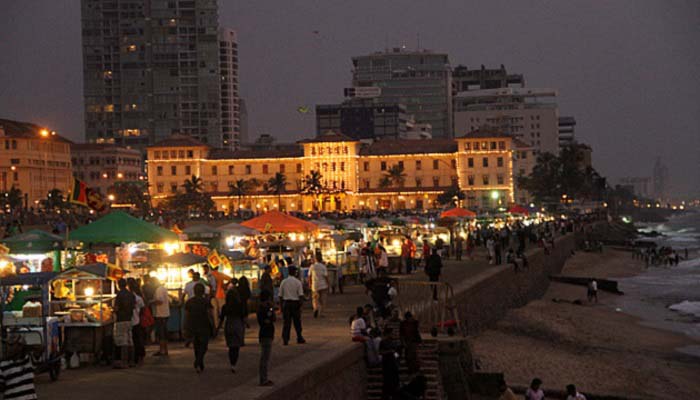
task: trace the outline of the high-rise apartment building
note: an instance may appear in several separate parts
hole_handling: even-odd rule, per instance
[[[452,75],[453,85],[456,92],[461,92],[474,90],[493,89],[511,87],[518,87],[523,88],[525,85],[525,80],[523,74],[516,74],[508,73],[503,64],[497,69],[486,69],[484,65],[477,69],[470,69],[462,64],[454,68]]]
[[[217,0],[174,1],[170,0],[81,0],[82,22],[85,124],[87,142],[108,143],[143,148],[175,133],[187,135],[216,147],[233,147],[237,146],[238,118],[235,114],[237,103],[237,50],[234,45],[236,36],[229,31],[219,31]]]
[[[427,50],[409,51],[397,47],[389,51],[379,52],[364,56],[353,57],[353,75],[352,84],[356,87],[378,87],[380,92],[375,99],[376,103],[393,104],[404,104],[408,114],[412,115],[417,123],[426,123],[432,125],[432,135],[437,138],[453,138],[452,121],[452,80],[448,54],[436,53]]]
[[[557,95],[557,91],[553,89],[515,88],[501,88],[495,89],[472,90],[458,93],[455,98],[454,125],[456,135],[462,135],[484,126],[494,127],[518,137],[537,151],[558,154],[559,148],[559,113],[557,104],[553,100]]]
[[[558,123],[559,135],[559,144],[560,148],[567,146],[573,145],[576,141],[575,135],[575,131],[576,121],[574,117],[570,116],[559,117]]]

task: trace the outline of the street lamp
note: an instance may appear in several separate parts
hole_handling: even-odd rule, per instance
[[[48,137],[50,133],[47,129],[41,129],[40,131],[40,135],[43,137]]]
[[[114,194],[109,194],[108,196],[108,200],[110,201],[114,201],[115,199],[115,198]]]

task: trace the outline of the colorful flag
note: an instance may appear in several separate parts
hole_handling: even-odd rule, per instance
[[[214,268],[217,268],[221,263],[221,259],[217,251],[213,250],[208,256],[207,260],[210,265]]]
[[[88,199],[87,192],[87,185],[83,182],[75,178],[74,179],[73,189],[71,193],[70,200],[71,203],[78,204],[83,206],[87,206]]]
[[[102,195],[98,192],[90,188],[86,188],[87,200],[87,206],[96,211],[101,212],[106,209],[106,204]]]

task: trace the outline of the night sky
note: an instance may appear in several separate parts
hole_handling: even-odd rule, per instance
[[[593,147],[595,167],[614,180],[623,176],[649,176],[656,155],[669,166],[674,190],[678,193],[700,193],[700,0],[533,1],[499,1],[319,0],[315,1],[221,0],[220,24],[239,31],[241,93],[248,103],[250,137],[267,132],[284,142],[314,135],[314,114],[298,114],[297,106],[342,101],[342,89],[350,84],[351,57],[402,45],[415,49],[420,35],[420,47],[449,53],[452,65],[463,64],[471,68],[505,66],[510,71],[525,74],[527,86],[559,89],[560,115],[575,115],[577,138]],[[42,123],[75,141],[83,140],[80,4],[79,0],[27,0],[3,2],[0,14],[0,117]]]

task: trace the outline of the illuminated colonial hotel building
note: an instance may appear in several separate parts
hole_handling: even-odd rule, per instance
[[[535,159],[533,149],[517,139],[499,132],[480,129],[456,139],[430,139],[418,140],[390,139],[371,142],[359,141],[331,131],[293,144],[254,150],[228,150],[213,148],[190,137],[172,136],[148,148],[148,176],[150,192],[155,205],[182,190],[184,181],[195,175],[203,180],[203,190],[211,195],[219,211],[241,208],[263,211],[279,207],[286,211],[384,209],[426,209],[436,207],[436,197],[455,186],[465,193],[464,207],[487,209],[527,201],[527,196],[516,189],[517,174],[529,174]],[[264,184],[278,172],[286,175],[287,185],[281,196],[265,191]],[[323,194],[305,194],[304,180],[313,171],[320,171]],[[259,184],[240,197],[229,188],[241,179],[256,180]],[[388,179],[390,170],[398,164],[403,168],[403,178]]]

